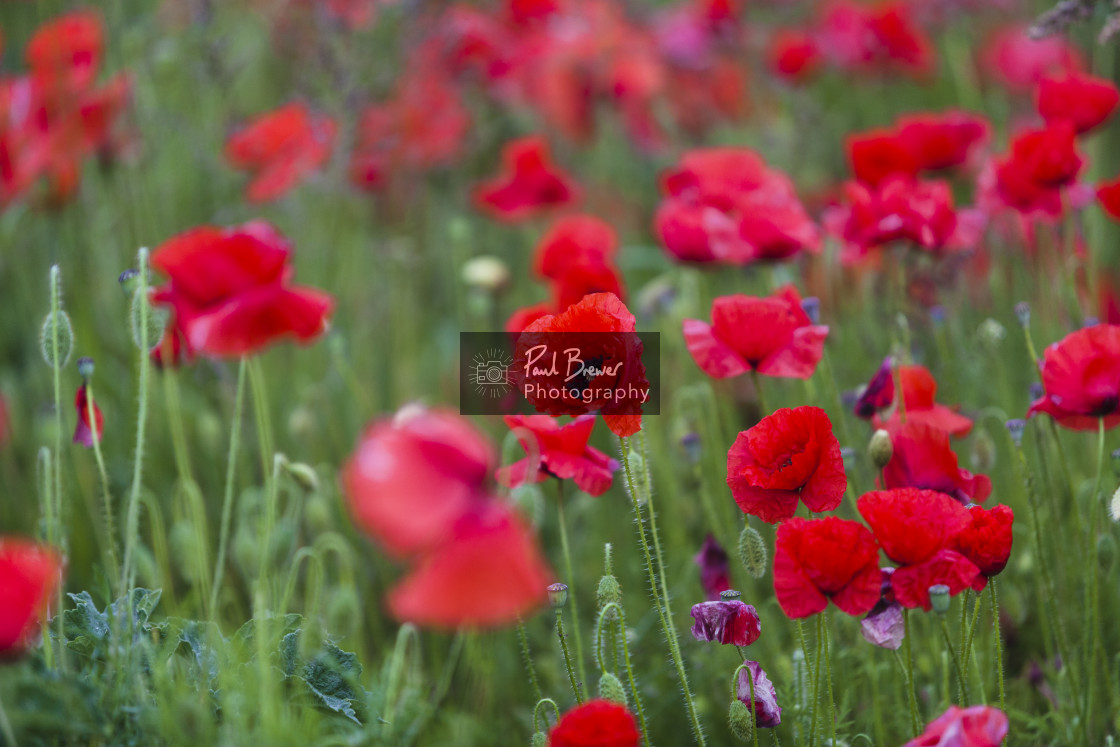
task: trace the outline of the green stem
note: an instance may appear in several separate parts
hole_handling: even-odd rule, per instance
[[[540,701],[543,696],[536,673],[530,650],[525,627],[523,619],[519,616],[518,619],[518,628],[520,648],[523,664],[526,670],[532,692],[536,701]]]
[[[163,373],[161,377],[163,382],[165,406],[169,423],[174,457],[179,475],[181,479],[193,482],[193,479],[182,416],[181,400],[178,385],[177,373],[170,365]]]
[[[915,736],[921,732],[921,721],[917,704],[914,685],[912,651],[909,620],[909,609],[903,608],[904,626],[904,644],[905,650],[904,666],[907,682],[907,691],[913,732]]]
[[[50,271],[52,325],[51,332],[54,407],[56,423],[54,465],[54,486],[48,503],[47,524],[48,543],[65,551],[65,538],[63,528],[63,498],[61,465],[63,444],[62,399],[61,392],[61,371],[62,363],[59,356],[59,321],[61,317],[61,291],[60,268],[55,264]],[[57,592],[57,635],[60,642],[64,640],[62,611],[64,607],[63,584],[59,584]],[[64,672],[67,668],[67,659],[65,646],[59,645],[59,665]]]
[[[755,389],[761,414],[761,418],[771,414],[767,406],[763,392],[760,376],[757,370],[753,369],[750,371],[752,383]]]
[[[281,454],[276,454],[273,458],[273,465],[269,482],[265,491],[264,524],[261,540],[261,548],[257,583],[262,592],[266,611],[272,609],[272,599],[271,590],[265,588],[269,572],[273,570],[272,565],[272,543],[275,524],[276,506],[278,499],[278,488],[279,476],[287,459]]]
[[[573,634],[578,675],[582,683],[588,682],[586,673],[578,607],[576,590],[580,587],[574,575],[564,509],[564,483],[563,479],[557,479],[557,510],[563,558],[565,566],[566,579],[569,589],[569,596],[571,604],[574,629]]]
[[[217,612],[217,606],[224,573],[229,536],[234,488],[234,480],[239,446],[241,422],[247,363],[247,359],[243,357],[239,365],[233,416],[231,425],[230,444],[227,456],[227,469],[221,519],[218,552],[213,575],[213,584],[208,606],[208,616],[213,620]]]
[[[15,735],[6,712],[3,705],[2,698],[0,698],[0,732],[3,736],[6,744],[10,747],[17,747]]]
[[[104,528],[106,535],[106,541],[105,546],[108,564],[109,577],[114,583],[119,577],[120,569],[118,565],[116,546],[116,533],[114,519],[114,508],[109,487],[109,481],[101,447],[100,434],[96,425],[93,388],[91,383],[86,382],[87,417],[91,425],[93,446],[93,450],[101,484],[104,515]],[[119,586],[113,593],[114,597],[124,592]]]
[[[974,638],[974,634],[976,625],[982,605],[982,597],[978,593],[971,620],[968,625],[966,641],[962,649],[963,667],[965,672],[969,671]]]
[[[817,716],[819,709],[821,663],[824,657],[823,644],[824,635],[822,622],[823,617],[818,614],[817,621],[815,662],[813,670],[812,693],[812,706],[809,747],[816,743]]]
[[[830,634],[828,625],[827,608],[821,612],[821,626],[823,630],[824,642],[824,652],[826,672],[826,680],[829,702],[829,709],[828,713],[830,724],[830,730],[831,738],[830,747],[838,746],[836,728],[836,717],[835,700],[833,691],[830,647]]]
[[[601,671],[606,671],[601,654],[602,648],[600,642],[603,622],[607,615],[608,611],[613,610],[617,612],[625,665],[632,696],[639,720],[644,745],[649,747],[650,743],[649,732],[640,695],[633,673],[629,649],[625,636],[625,620],[623,608],[617,602],[610,602],[604,606],[600,613],[596,627],[596,640],[597,662]],[[611,648],[617,650],[617,644],[613,644]]]
[[[681,686],[694,738],[697,744],[703,746],[706,742],[692,696],[682,658],[678,648],[672,644],[675,634],[675,630],[667,616],[661,599],[660,588],[654,569],[635,483],[629,456],[631,447],[629,438],[620,438],[622,446],[621,450],[624,472],[638,530],[640,543],[643,553],[651,591],[658,612],[663,633],[668,644]]]
[[[132,588],[134,571],[132,564],[132,559],[138,532],[140,494],[142,489],[142,474],[147,415],[148,385],[151,347],[147,338],[149,329],[148,316],[150,310],[148,301],[148,250],[142,248],[138,254],[138,286],[135,292],[143,302],[139,303],[140,315],[138,332],[140,345],[138,387],[138,408],[136,441],[133,462],[133,475],[126,517],[125,536],[125,548],[120,587],[125,595]]]
[[[996,658],[999,692],[999,699],[1000,709],[1006,712],[1006,708],[1002,654],[1002,646],[1000,624],[1000,617],[996,587],[996,580],[993,576],[989,581],[993,614],[994,636],[994,643]]]
[[[562,609],[556,608],[556,631],[561,647],[566,669],[572,690],[574,694],[577,705],[581,705],[584,701],[581,689],[576,679],[576,676],[563,627],[562,616]]]
[[[1108,673],[1107,657],[1103,652],[1101,643],[1099,586],[1100,576],[1098,533],[1101,503],[1099,494],[1103,477],[1105,453],[1105,422],[1103,417],[1098,419],[1097,470],[1091,495],[1088,544],[1088,594],[1090,611],[1084,640],[1090,641],[1087,651],[1088,661],[1084,670],[1087,682],[1086,728],[1094,712],[1093,705],[1097,681],[1097,670],[1099,665],[1104,664],[1106,677]],[[1106,693],[1111,699],[1111,687],[1106,684]]]
[[[954,668],[956,672],[960,691],[960,705],[967,706],[970,701],[966,681],[966,674],[957,651],[953,648],[947,623],[944,615],[939,615],[940,626],[947,650],[952,660]]]

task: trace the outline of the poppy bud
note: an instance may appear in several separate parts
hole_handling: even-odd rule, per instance
[[[609,604],[613,603],[621,605],[622,601],[622,593],[620,585],[615,576],[609,574],[603,576],[599,583],[597,591],[597,603],[600,610]],[[612,608],[607,614],[605,619],[612,620],[617,618],[617,611]]]
[[[720,592],[720,601],[739,601],[741,598],[741,592],[731,589]]]
[[[134,343],[137,347],[142,347],[145,342],[149,351],[156,348],[162,339],[171,313],[168,308],[152,306],[147,296],[138,292],[133,295],[130,311],[131,332]]]
[[[332,633],[346,637],[357,631],[362,619],[361,614],[360,604],[356,591],[349,587],[339,586],[333,594],[327,607],[327,622],[328,628]]]
[[[1030,306],[1027,302],[1020,302],[1015,305],[1014,310],[1017,319],[1024,328],[1028,326],[1030,322],[1031,311]]]
[[[171,528],[169,538],[170,553],[176,568],[180,575],[188,582],[197,582],[197,572],[200,567],[200,545],[194,523],[188,520],[175,521]]]
[[[950,589],[947,585],[941,584],[936,584],[929,587],[929,594],[931,603],[933,610],[939,614],[943,614],[948,611],[950,603]]]
[[[304,520],[312,535],[317,535],[329,529],[331,521],[330,516],[330,508],[326,500],[319,496],[314,494],[306,503],[304,509]]]
[[[868,453],[872,462],[877,470],[881,470],[891,461],[893,454],[893,447],[889,433],[883,429],[878,429],[873,434],[869,442],[868,449]]]
[[[299,406],[293,410],[289,416],[287,425],[289,433],[293,438],[293,440],[310,439],[317,431],[317,426],[316,417],[313,411],[309,408],[305,406]]]
[[[78,360],[77,365],[78,371],[83,380],[87,380],[92,377],[95,369],[94,360],[89,357],[83,357]]]
[[[973,468],[977,471],[985,473],[991,471],[995,464],[996,454],[996,447],[991,437],[986,430],[979,430],[973,442],[970,456]]]
[[[548,747],[548,736],[543,732],[536,732],[531,739],[530,747]]]
[[[1111,518],[1115,522],[1120,523],[1120,489],[1119,487],[1112,497],[1109,508]]]
[[[64,311],[60,310],[56,316],[53,311],[48,314],[41,328],[40,345],[43,359],[52,369],[65,366],[69,359],[72,351],[74,339],[72,327],[68,314]],[[56,358],[55,339],[57,335],[57,356]]]
[[[494,256],[484,255],[469,260],[462,266],[460,275],[464,284],[485,292],[496,293],[506,286],[510,278],[510,274],[507,267],[501,260]]]
[[[618,677],[609,672],[604,672],[600,678],[598,687],[599,697],[619,704],[625,707],[629,707],[624,687]]]
[[[757,579],[763,577],[766,572],[768,557],[766,546],[759,532],[748,524],[741,532],[738,543],[738,549],[741,562],[752,577]]]
[[[754,727],[754,718],[751,712],[745,704],[741,701],[736,699],[730,704],[728,717],[730,730],[740,740],[746,742],[751,740]]]
[[[319,479],[316,472],[311,466],[301,462],[294,463],[286,462],[283,466],[286,473],[305,491],[309,493],[317,493],[319,486]]]
[[[1025,430],[1026,421],[1022,419],[1011,419],[1006,422],[1006,426],[1009,432],[1011,438],[1016,448],[1021,448],[1023,434]]]
[[[554,608],[559,609],[565,605],[568,599],[569,590],[567,585],[559,582],[548,585],[547,589],[548,597],[550,603]]]
[[[133,268],[129,268],[122,272],[118,277],[118,281],[124,293],[130,298],[134,296],[139,282],[139,271]]]

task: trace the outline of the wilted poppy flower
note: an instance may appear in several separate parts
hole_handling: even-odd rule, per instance
[[[561,479],[572,479],[578,488],[596,497],[609,489],[619,462],[587,444],[597,419],[594,413],[588,413],[562,426],[555,419],[546,415],[504,416],[505,423],[514,433],[527,454],[525,458],[497,471],[496,477],[499,483],[512,487],[528,483],[540,482],[551,476]]]
[[[329,295],[312,288],[288,285],[293,270],[289,264],[291,249],[287,240],[266,222],[256,221],[232,228],[198,227],[173,237],[156,248],[151,257],[151,266],[169,276],[170,283],[154,290],[153,300],[173,307],[175,325],[184,335],[191,351],[218,357],[252,355],[282,338],[293,337],[302,342],[311,342],[325,330],[334,301]]]
[[[800,499],[813,512],[831,511],[840,504],[847,485],[839,444],[832,430],[832,424],[824,410],[810,405],[790,409],[783,408],[764,418],[747,431],[740,432],[728,453],[727,481],[736,502],[744,513],[756,516],[770,524],[793,517]]]
[[[943,714],[928,724],[924,732],[906,743],[903,747],[999,747],[1008,733],[1009,723],[1006,715],[997,708],[983,705],[979,705],[963,708],[953,705]]]
[[[512,222],[530,217],[545,209],[574,204],[580,199],[580,188],[569,175],[557,169],[551,161],[546,141],[541,136],[529,136],[507,143],[502,152],[503,172],[498,176],[477,186],[473,192],[475,204],[494,218]]]
[[[831,517],[810,520],[794,517],[778,526],[775,546],[774,569],[774,587],[779,604],[787,616],[793,619],[804,618],[823,611],[831,600],[840,609],[849,615],[863,615],[870,611],[879,600],[881,582],[878,561],[878,546],[872,533],[858,522]]]
[[[861,633],[866,641],[874,645],[891,650],[897,650],[905,636],[905,624],[901,606],[895,599],[891,581],[895,570],[893,567],[882,567],[881,572],[882,576],[880,600],[861,622]]]
[[[807,379],[811,377],[823,354],[823,346],[829,327],[813,324],[801,306],[801,298],[794,286],[785,286],[766,298],[737,295],[717,297],[712,304],[711,325],[699,320],[686,319],[682,325],[686,345],[695,362],[705,373],[714,378],[727,378],[756,370],[762,375]]]
[[[622,398],[608,397],[606,392],[623,390],[649,394],[649,385],[641,360],[642,344],[636,333],[636,320],[623,302],[612,293],[599,293],[586,296],[559,314],[543,316],[529,324],[518,338],[514,365],[510,370],[511,381],[526,394],[526,398],[539,410],[554,415],[577,415],[598,409],[611,431],[620,436],[629,436],[641,429],[641,407],[645,400],[630,396]],[[531,349],[540,344],[549,345],[557,350],[583,346],[587,348],[580,353],[585,361],[595,358],[603,374],[588,378],[585,374],[567,381],[563,372],[550,377],[525,374]],[[565,399],[552,398],[548,391],[566,389],[573,396]],[[600,395],[586,397],[587,390]]]
[[[1106,429],[1120,424],[1120,325],[1101,324],[1076,331],[1046,348],[1040,366],[1040,372],[1045,393],[1031,404],[1027,417],[1040,413],[1050,414],[1060,426],[1077,430],[1097,430],[1099,420],[1103,418]]]
[[[1013,509],[1004,505],[998,505],[988,510],[975,506],[969,509],[971,523],[958,533],[953,542],[953,548],[974,563],[979,569],[980,573],[973,585],[974,590],[981,591],[986,587],[988,578],[998,574],[1004,569],[1009,559],[1013,538],[1012,526],[1014,518]]]
[[[868,492],[859,498],[857,507],[888,557],[900,565],[891,576],[891,585],[895,599],[904,607],[931,609],[928,587],[938,584],[947,585],[951,595],[956,595],[973,584],[980,571],[969,559],[952,549],[956,536],[970,524],[969,510],[948,496],[934,491],[905,488],[894,490]]]
[[[821,65],[821,51],[812,36],[802,31],[790,29],[782,29],[771,34],[767,52],[767,59],[770,70],[778,76],[794,82],[803,82],[812,76]]]
[[[737,600],[731,601],[709,601],[692,605],[691,615],[695,621],[691,631],[696,640],[706,642],[714,642],[726,645],[748,646],[758,639],[761,633],[760,620],[754,607]]]
[[[999,30],[985,42],[981,55],[982,65],[986,72],[1010,89],[1025,92],[1031,90],[1046,74],[1080,69],[1082,65],[1079,50],[1063,35],[1054,35],[1038,39],[1031,38],[1028,26],[1014,26]]]
[[[225,149],[226,157],[234,168],[249,172],[252,177],[246,192],[246,200],[255,203],[267,202],[278,198],[295,186],[309,174],[320,168],[330,156],[338,126],[328,117],[313,113],[305,104],[295,102],[255,118],[228,139]]]
[[[883,471],[884,487],[888,489],[910,487],[937,491],[950,496],[962,504],[970,502],[982,502],[991,494],[992,486],[990,479],[984,475],[975,475],[959,467],[957,456],[951,449],[949,433],[929,423],[908,420],[890,428],[893,451],[892,458]]]
[[[564,714],[549,733],[549,747],[637,747],[641,738],[635,719],[625,707],[615,702],[602,699],[589,700]]]
[[[466,419],[450,411],[408,407],[401,410],[395,418],[377,421],[368,428],[342,472],[342,481],[351,511],[358,526],[394,556],[408,556],[433,549],[449,537],[462,515],[479,510],[479,504],[485,501],[485,485],[494,461],[490,443]]]
[[[751,709],[752,705],[752,686],[753,688],[753,708],[756,726],[762,728],[771,728],[781,724],[781,709],[777,703],[775,687],[756,661],[743,661],[747,668],[739,671],[738,685],[736,694],[737,698]]]
[[[75,396],[75,405],[77,416],[77,423],[72,441],[90,448],[94,446],[95,437],[94,424],[90,419],[89,408],[89,401],[87,397],[87,386],[84,382],[78,389]],[[96,424],[96,439],[100,440],[103,430],[103,415],[98,405],[93,402],[93,413]]]
[[[0,659],[16,657],[28,649],[39,633],[42,619],[47,612],[48,604],[61,580],[62,566],[60,558],[53,550],[28,540],[12,537],[0,537]]]
[[[396,619],[428,627],[446,628],[486,628],[510,624],[539,606],[547,599],[547,585],[553,577],[542,557],[532,534],[512,508],[496,499],[489,499],[464,512],[449,528],[449,533],[442,543],[421,557],[417,565],[389,594],[389,606]],[[398,498],[402,511],[411,511],[423,519],[430,518],[417,511],[417,504],[405,504]]]
[[[953,436],[964,437],[972,430],[973,421],[948,407],[935,402],[937,383],[928,369],[919,365],[898,366],[898,376],[902,388],[906,422],[912,422],[926,424],[947,432]],[[901,425],[902,413],[897,407],[888,420],[883,420],[876,415],[873,419],[873,423],[876,428],[895,430]],[[893,393],[893,381],[891,387]]]
[[[694,562],[700,567],[700,583],[705,593],[710,601],[719,600],[721,592],[731,589],[729,574],[729,561],[728,554],[711,533],[708,533],[699,553],[694,558]]]
[[[1060,122],[1070,122],[1078,134],[1083,134],[1099,126],[1112,114],[1120,103],[1120,94],[1112,81],[1076,72],[1069,72],[1060,76],[1046,76],[1039,82],[1037,96],[1038,111],[1048,125]]]

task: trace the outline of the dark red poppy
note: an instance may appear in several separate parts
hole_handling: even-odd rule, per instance
[[[680,260],[696,262],[721,262],[742,264],[754,261],[785,259],[803,250],[814,252],[819,250],[819,238],[816,227],[808,217],[789,178],[781,172],[768,168],[752,150],[738,148],[708,148],[685,153],[677,167],[663,175],[661,183],[663,199],[655,217],[655,228],[667,250]]]
[[[1046,74],[1080,69],[1082,65],[1080,53],[1068,39],[1060,34],[1037,39],[1031,37],[1028,26],[1013,26],[1001,29],[985,42],[981,55],[982,68],[991,76],[1010,89],[1023,92],[1030,91]]]
[[[618,242],[614,229],[604,221],[592,215],[578,214],[561,218],[555,221],[538,243],[534,252],[534,271],[540,277],[559,281],[574,267],[603,264],[612,260],[617,249]]]
[[[173,307],[175,324],[184,335],[191,351],[217,357],[243,356],[258,352],[280,339],[291,337],[305,343],[316,339],[325,330],[334,299],[317,289],[288,285],[292,273],[289,242],[268,223],[258,221],[231,228],[198,227],[167,240],[152,253],[151,265],[171,278],[170,283],[154,290],[153,300]]]
[[[875,491],[864,494],[858,501],[858,510],[871,529],[887,556],[899,566],[892,575],[891,584],[896,601],[905,607],[931,609],[928,587],[938,584],[948,585],[950,595],[956,595],[973,584],[980,571],[969,559],[952,549],[956,536],[970,525],[969,509],[945,494],[929,490],[904,489]]]
[[[565,713],[549,733],[549,747],[637,747],[641,738],[635,719],[625,707],[612,701],[597,699],[588,701]]]
[[[767,55],[768,66],[773,73],[792,82],[804,82],[813,76],[821,65],[821,52],[816,42],[811,35],[800,30],[782,29],[771,34]]]
[[[546,141],[541,136],[529,136],[507,143],[502,152],[502,174],[477,186],[473,192],[475,205],[495,219],[512,222],[525,219],[547,209],[574,204],[580,200],[580,189],[571,176],[561,171],[552,163]]]
[[[1036,101],[1039,112],[1048,125],[1064,122],[1070,122],[1078,134],[1083,134],[1096,128],[1110,117],[1120,103],[1120,93],[1112,81],[1076,72],[1069,72],[1059,76],[1046,76],[1039,82]]]
[[[791,409],[779,409],[746,431],[740,432],[728,453],[727,482],[740,509],[769,523],[775,523],[794,516],[799,500],[812,512],[832,511],[840,504],[847,485],[839,444],[832,430],[832,425],[824,410],[809,405]]]
[[[75,396],[75,405],[77,417],[77,423],[72,441],[77,444],[92,448],[95,441],[94,423],[90,419],[89,408],[90,402],[87,396],[87,386],[84,382],[78,389]],[[98,405],[93,403],[93,414],[96,425],[96,439],[100,440],[103,432],[104,418]]]
[[[940,171],[965,164],[974,148],[988,138],[989,126],[982,117],[959,111],[949,111],[939,114],[920,114],[901,117],[896,124],[897,138],[909,151],[922,171]]]
[[[584,343],[596,349],[583,352],[586,360],[596,359],[604,373],[593,378],[594,389],[599,391],[625,389],[649,392],[649,384],[641,361],[642,343],[637,336],[635,319],[623,302],[611,293],[599,293],[586,296],[559,314],[541,317],[527,326],[518,339],[514,366],[510,371],[511,379],[517,376],[527,358],[528,349],[545,341],[561,349],[567,349],[570,345],[555,345],[557,340],[567,340],[578,347]],[[586,399],[581,396],[572,401],[530,394],[527,398],[538,410],[554,415],[577,415],[598,409],[611,431],[620,436],[630,436],[641,429],[641,401],[633,399],[608,399],[602,396]],[[558,374],[553,381],[534,376],[532,383],[579,392],[592,385],[591,381],[566,382],[564,374]]]
[[[889,489],[910,487],[937,491],[950,496],[962,504],[970,502],[982,502],[991,494],[992,486],[990,479],[984,475],[975,475],[959,467],[957,457],[950,447],[950,437],[948,432],[926,422],[917,422],[908,420],[891,427],[892,458],[883,471],[884,487]]]
[[[846,149],[850,167],[855,178],[871,187],[877,186],[888,176],[896,175],[915,176],[920,168],[920,164],[910,144],[902,139],[896,132],[889,130],[876,130],[870,132],[847,136]]]
[[[711,533],[708,533],[700,551],[694,558],[694,562],[700,567],[700,583],[709,601],[719,600],[721,592],[731,589],[729,573],[730,566],[728,554]]]
[[[421,557],[415,568],[389,593],[389,607],[398,620],[436,628],[487,628],[508,625],[542,605],[547,600],[547,586],[553,578],[529,529],[509,506],[495,499],[487,499],[459,516],[444,541]],[[418,513],[416,504],[402,504],[400,511]]]
[[[808,520],[796,517],[783,522],[777,529],[774,565],[774,586],[779,604],[787,616],[794,619],[804,618],[823,611],[831,600],[840,609],[850,615],[862,615],[871,610],[880,598],[881,575],[878,564],[878,545],[870,531],[858,522],[831,517]]]
[[[358,526],[394,556],[407,556],[430,550],[448,538],[462,515],[473,512],[484,499],[484,487],[494,462],[490,444],[467,420],[450,411],[405,408],[394,418],[375,422],[368,428],[342,472],[342,480],[352,513]]]
[[[524,484],[541,482],[550,476],[560,479],[572,479],[580,490],[594,496],[602,495],[611,485],[614,472],[618,470],[619,463],[588,444],[597,417],[592,412],[581,416],[562,426],[553,418],[546,415],[519,416],[505,416],[504,420],[526,452],[526,458],[497,470],[496,479],[503,485],[514,487]]]
[[[737,686],[735,696],[754,712],[756,726],[760,728],[772,728],[781,724],[781,709],[778,705],[775,688],[757,661],[743,661],[747,668],[739,671]]]
[[[964,708],[953,705],[943,714],[928,724],[922,734],[907,742],[903,747],[998,747],[1002,745],[1009,729],[1008,717],[998,708],[982,705],[977,705]]]
[[[692,606],[691,615],[695,621],[691,631],[696,640],[704,642],[714,642],[726,645],[747,646],[754,642],[760,637],[761,631],[760,619],[754,607],[737,600],[725,601],[701,602]]]
[[[986,587],[988,578],[997,575],[1005,568],[1011,552],[1013,537],[1012,527],[1014,515],[1010,507],[1001,504],[987,510],[975,505],[969,511],[971,523],[958,533],[953,542],[953,548],[976,565],[980,573],[973,585],[974,590],[981,591]]]
[[[307,176],[320,168],[330,156],[337,129],[336,124],[328,117],[314,113],[304,104],[295,102],[255,118],[228,139],[225,148],[225,156],[234,168],[248,172],[253,176],[245,192],[248,202],[259,203],[275,200],[293,188]]]
[[[1113,219],[1120,220],[1120,177],[1111,181],[1100,182],[1097,187],[1096,194],[1099,202],[1103,210]]]
[[[1028,412],[1028,418],[1040,412],[1049,414],[1059,425],[1076,430],[1096,430],[1100,419],[1104,420],[1105,428],[1112,428],[1120,423],[1120,325],[1101,324],[1076,331],[1048,347],[1044,352],[1040,370],[1044,392],[1043,396],[1033,402]]]
[[[823,354],[823,345],[828,333],[828,326],[813,324],[801,306],[801,296],[792,285],[777,290],[772,296],[764,298],[737,295],[717,297],[712,304],[712,324],[687,318],[682,325],[687,348],[698,366],[712,378],[727,378],[756,370],[762,375],[807,379],[811,377]]]
[[[935,402],[937,384],[931,372],[923,366],[918,365],[898,366],[898,376],[902,387],[906,421],[930,425],[958,437],[965,437],[972,429],[973,421],[950,408]],[[874,427],[895,430],[901,425],[902,411],[896,408],[885,421],[876,413],[872,419]],[[893,382],[890,388],[893,399]]]
[[[51,20],[39,27],[28,42],[25,51],[26,62],[37,84],[58,90],[72,91],[89,87],[96,79],[103,54],[104,43],[102,22],[99,14],[94,10],[84,9],[66,13]]]
[[[13,537],[0,537],[0,624],[0,659],[13,658],[25,652],[37,638],[50,601],[61,581],[62,561],[54,550],[25,539]]]

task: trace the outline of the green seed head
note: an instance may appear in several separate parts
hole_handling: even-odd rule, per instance
[[[872,462],[877,470],[882,470],[890,461],[893,455],[893,447],[889,433],[883,429],[879,429],[874,432],[868,444],[868,453]]]

